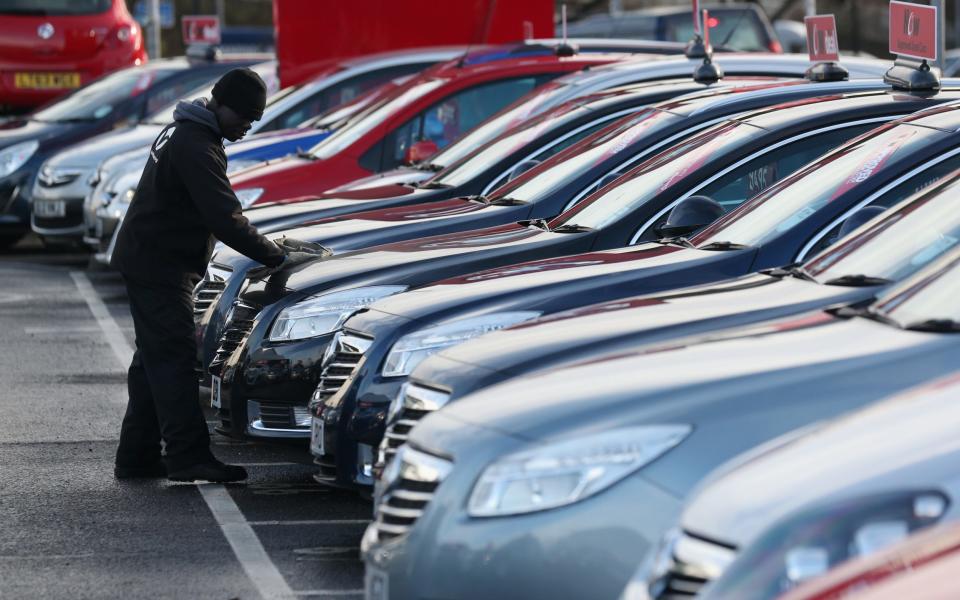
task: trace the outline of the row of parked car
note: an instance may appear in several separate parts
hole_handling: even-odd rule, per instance
[[[960,215],[956,203],[960,157],[960,79],[886,77],[888,61],[844,57],[842,70],[811,69],[805,56],[718,52],[708,70],[680,44],[589,39],[566,45],[543,40],[497,47],[417,50],[352,60],[298,89],[276,91],[254,137],[228,147],[233,185],[257,228],[289,247],[315,252],[316,260],[257,280],[247,274],[257,264],[229,248],[219,247],[195,293],[199,371],[224,435],[265,442],[300,440],[320,482],[373,497],[375,515],[363,539],[367,597],[534,597],[717,598],[830,597],[840,589],[878,598],[908,579],[913,598],[941,588],[915,583],[948,559],[957,530],[914,532],[953,519],[956,475],[951,400],[957,396],[960,271]],[[145,124],[45,156],[37,178],[80,170],[69,182],[33,186],[33,227],[51,239],[82,236],[107,261],[113,233],[132,199],[155,125]],[[38,205],[78,206],[75,221],[38,221]],[[875,569],[895,555],[910,571],[887,568],[881,583]]]

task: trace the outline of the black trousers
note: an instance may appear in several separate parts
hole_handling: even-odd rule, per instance
[[[153,463],[161,458],[161,438],[165,445],[164,463],[170,472],[211,460],[210,439],[204,415],[199,403],[198,379],[194,368],[197,352],[193,316],[192,280],[186,277],[181,284],[147,282],[124,276],[136,335],[136,350],[128,371],[128,406],[123,420],[116,460],[117,466],[140,466]]]

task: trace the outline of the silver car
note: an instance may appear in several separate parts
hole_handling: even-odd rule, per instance
[[[893,288],[867,307],[843,307],[677,341],[665,346],[649,346],[494,386],[430,414],[417,426],[383,474],[383,493],[362,543],[368,597],[492,597],[610,598],[620,594],[636,567],[679,516],[683,501],[697,483],[721,463],[790,431],[864,406],[898,391],[956,370],[960,345],[960,251],[953,251]]]
[[[657,555],[625,591],[624,600],[642,600],[694,594],[706,582],[723,575],[703,590],[703,598],[773,598],[805,581],[822,574],[844,560],[868,555],[935,523],[960,518],[960,447],[956,444],[960,423],[960,371],[947,377],[829,423],[775,440],[765,451],[746,453],[717,470],[686,505],[678,527],[666,536]]]

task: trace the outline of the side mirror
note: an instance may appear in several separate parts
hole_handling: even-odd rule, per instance
[[[507,181],[511,181],[522,174],[538,165],[542,161],[536,160],[528,160],[522,162],[515,166],[508,176]]]
[[[426,160],[438,152],[439,148],[437,144],[431,140],[422,140],[414,143],[405,150],[404,157],[404,164],[411,165]]]
[[[709,225],[725,213],[722,206],[713,199],[706,196],[694,195],[685,199],[675,206],[668,215],[666,221],[654,227],[655,233],[662,238],[682,236],[687,236]]]

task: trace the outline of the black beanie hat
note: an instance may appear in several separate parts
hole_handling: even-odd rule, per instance
[[[265,84],[258,74],[249,68],[236,68],[224,74],[213,87],[212,95],[217,102],[229,107],[242,116],[255,121],[261,119],[265,105],[267,92]]]

